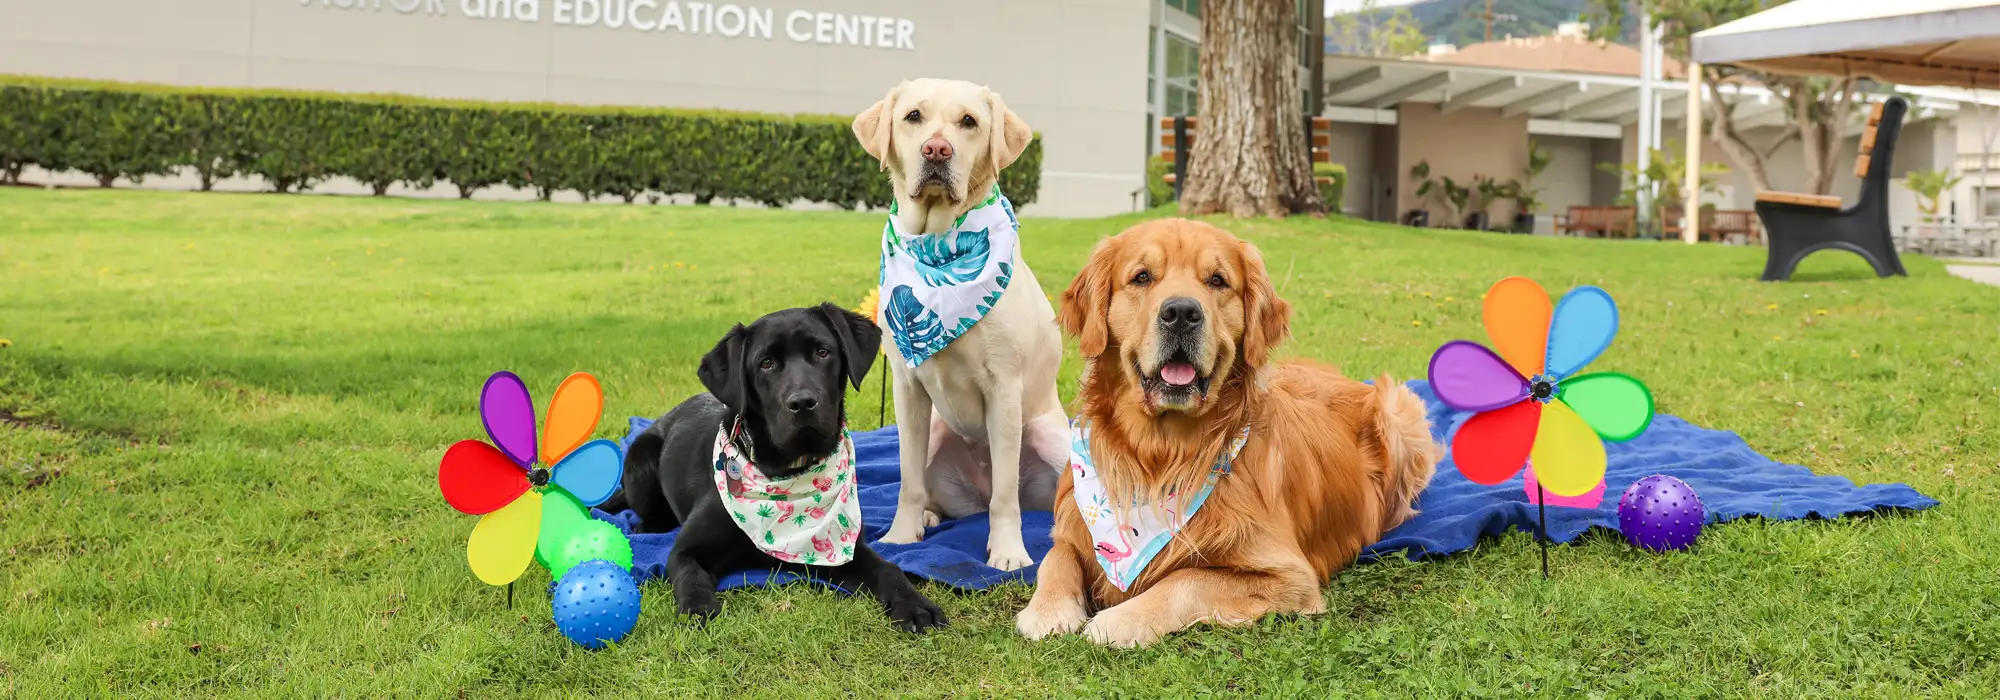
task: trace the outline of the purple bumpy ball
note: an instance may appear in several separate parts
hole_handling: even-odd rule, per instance
[[[609,561],[595,559],[574,566],[557,582],[552,593],[553,619],[562,633],[572,641],[588,649],[599,649],[610,643],[621,641],[635,626],[641,610],[639,587],[629,571]]]
[[[1620,498],[1618,510],[1620,528],[1627,540],[1634,546],[1654,551],[1683,550],[1694,543],[1705,522],[1705,508],[1695,491],[1682,481],[1670,476],[1656,474],[1640,480],[1628,488]]]

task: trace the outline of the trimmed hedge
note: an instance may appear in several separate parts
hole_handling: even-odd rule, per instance
[[[1337,214],[1342,213],[1345,187],[1348,175],[1346,167],[1342,164],[1326,163],[1313,163],[1313,173],[1315,177],[1330,177],[1332,182],[1319,182],[1317,185],[1325,212],[1329,214]]]
[[[353,178],[380,195],[397,182],[421,188],[450,182],[464,198],[496,184],[531,189],[544,199],[567,189],[592,200],[607,195],[631,202],[642,196],[693,195],[698,202],[735,198],[778,206],[798,199],[844,206],[887,207],[893,197],[886,176],[851,134],[848,117],[765,115],[733,112],[430,100],[380,95],[341,95],[283,91],[197,90],[158,86],[0,77],[0,180],[15,182],[27,166],[89,174],[102,185],[185,171],[198,177],[204,191],[231,175],[258,175],[276,192],[299,192],[336,175]],[[1002,173],[1002,188],[1017,207],[1034,203],[1039,190],[1042,146],[1038,136],[1017,162]]]

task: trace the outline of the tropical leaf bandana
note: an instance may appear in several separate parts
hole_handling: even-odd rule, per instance
[[[981,204],[960,217],[949,231],[931,234],[909,234],[899,229],[894,205],[883,234],[879,282],[883,299],[877,314],[908,366],[917,367],[971,328],[995,306],[1011,280],[1018,243],[1018,221],[1010,204],[996,186]]]
[[[845,429],[836,451],[794,476],[776,480],[768,479],[737,444],[740,423],[733,429],[718,429],[713,449],[714,480],[724,507],[738,527],[765,553],[783,562],[834,567],[852,560],[861,531],[861,514],[858,500],[853,441]]]

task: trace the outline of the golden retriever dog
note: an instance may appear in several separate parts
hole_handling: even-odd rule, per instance
[[[1317,614],[1326,608],[1320,587],[1384,532],[1413,515],[1412,500],[1428,484],[1442,449],[1431,437],[1423,401],[1387,375],[1368,385],[1320,364],[1272,361],[1272,352],[1289,334],[1291,306],[1277,296],[1256,247],[1213,225],[1181,218],[1144,222],[1102,242],[1062,297],[1058,317],[1063,330],[1078,339],[1086,362],[1078,409],[1097,477],[1114,505],[1191,493],[1203,486],[1222,452],[1247,433],[1231,466],[1216,477],[1210,496],[1123,590],[1106,578],[1090,528],[1073,497],[1077,464],[1062,473],[1055,498],[1054,547],[1042,563],[1032,601],[1017,617],[1017,630],[1030,640],[1078,630],[1107,647],[1140,647],[1199,622],[1246,626],[1271,613]]]

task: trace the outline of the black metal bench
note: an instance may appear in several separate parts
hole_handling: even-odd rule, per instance
[[[1788,281],[1801,259],[1817,251],[1831,249],[1847,250],[1862,256],[1880,277],[1907,274],[1897,253],[1889,221],[1888,184],[1893,151],[1908,105],[1904,98],[1892,96],[1872,108],[1860,145],[1855,173],[1861,179],[1860,196],[1854,204],[1843,209],[1838,196],[1774,192],[1758,192],[1754,208],[1762,220],[1768,240],[1767,263],[1761,279],[1765,281]]]

